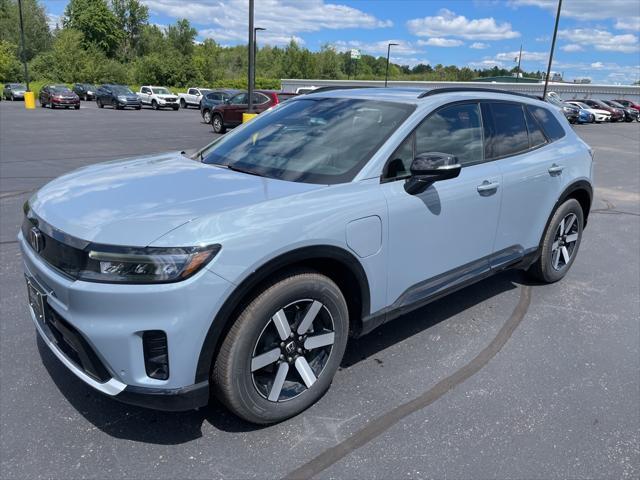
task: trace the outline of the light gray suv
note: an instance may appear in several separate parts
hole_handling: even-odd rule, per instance
[[[44,341],[71,372],[100,392],[126,402],[166,410],[184,410],[206,405],[212,393],[242,418],[257,423],[277,422],[300,412],[318,400],[328,388],[341,361],[349,336],[358,336],[446,294],[508,268],[526,269],[537,279],[550,283],[562,278],[575,260],[592,200],[592,153],[555,109],[535,98],[485,89],[444,88],[426,91],[391,89],[320,90],[284,102],[210,144],[192,157],[174,153],[90,166],[60,177],[40,189],[25,205],[25,220],[19,235],[33,320]]]

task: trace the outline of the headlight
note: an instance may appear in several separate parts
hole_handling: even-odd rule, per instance
[[[158,100],[160,103],[164,103],[165,101],[166,100],[162,98],[158,98]]]
[[[126,96],[122,95],[121,95],[117,97],[119,101],[124,102],[128,101],[127,100]]]
[[[209,262],[220,250],[221,246],[217,244],[203,247],[167,248],[156,247],[138,248],[128,248],[105,246],[96,247],[88,252],[85,267],[78,272],[78,278],[82,280],[113,283],[166,283],[179,281],[188,278],[197,272]]]

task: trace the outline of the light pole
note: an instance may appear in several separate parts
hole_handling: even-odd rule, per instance
[[[546,74],[544,87],[542,99],[545,100],[546,96],[549,78],[552,62],[555,45],[560,14],[561,12],[562,0],[558,0],[558,5],[553,35],[551,49],[549,57],[548,66]]]
[[[254,75],[254,67],[255,55],[254,42],[255,38],[254,25],[254,0],[249,0],[249,18],[248,35],[249,39],[248,58],[248,113],[253,113],[253,91],[254,87],[253,83]]]
[[[391,46],[396,46],[399,44],[395,43],[389,43],[388,46],[387,57],[386,61],[385,80],[385,88],[387,87],[388,79],[388,74],[390,58],[390,50]]]
[[[21,58],[23,62],[25,79],[26,87],[28,92],[30,92],[29,79],[27,63],[26,55],[26,51],[24,31],[23,18],[22,5],[22,1],[18,0],[19,14],[20,31],[21,37]]]
[[[254,55],[254,68],[253,75],[254,75],[253,82],[255,87],[255,78],[256,68],[255,64],[257,64],[257,31],[264,31],[267,29],[259,27],[255,27],[253,30]]]

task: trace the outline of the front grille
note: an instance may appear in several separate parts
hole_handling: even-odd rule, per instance
[[[39,230],[42,236],[43,240],[41,249],[36,252],[45,262],[57,270],[70,277],[76,278],[78,274],[84,267],[88,257],[82,248],[76,248],[68,243],[73,243],[79,246],[86,246],[89,242],[83,242],[59,232],[54,232],[51,228],[47,228],[43,223],[34,218],[25,217],[22,227],[22,233],[26,242],[33,248],[29,242],[31,229],[35,227]],[[54,236],[62,238],[68,241],[64,242]]]
[[[50,308],[47,311],[47,318],[45,322],[45,326],[51,334],[49,337],[64,354],[71,361],[88,375],[100,382],[105,382],[111,379],[111,376],[90,345],[78,331],[55,311]]]

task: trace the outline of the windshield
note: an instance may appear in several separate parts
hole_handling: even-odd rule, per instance
[[[51,86],[50,89],[52,92],[59,93],[72,93],[70,89],[68,87],[64,86]]]
[[[13,89],[26,89],[26,86],[22,84],[10,84],[10,87]]]
[[[158,87],[160,88],[153,88],[152,90],[154,94],[170,94],[170,93],[167,89],[163,87]]]
[[[334,184],[350,181],[387,139],[406,119],[415,109],[413,105],[355,99],[321,98],[307,98],[284,103],[273,110],[254,119],[241,130],[230,134],[211,144],[198,154],[204,163],[225,166],[262,176],[284,180],[309,183]]]
[[[113,87],[112,89],[114,93],[121,95],[133,95],[133,92],[127,87]]]

